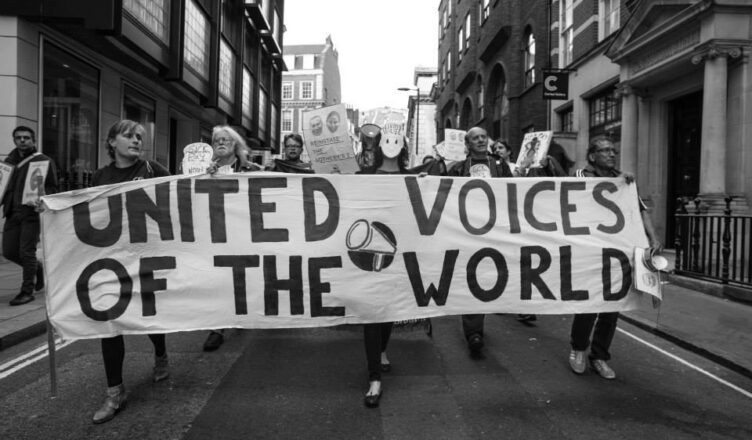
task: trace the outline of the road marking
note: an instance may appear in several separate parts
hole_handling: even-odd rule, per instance
[[[3,379],[20,370],[48,356],[49,353],[47,344],[44,344],[24,354],[1,365],[0,366],[0,379]],[[63,341],[62,339],[56,339],[55,344],[55,350],[57,351],[73,343],[74,340]]]
[[[738,392],[751,399],[752,399],[752,393],[729,382],[685,360],[662,349],[653,344],[638,337],[620,328],[617,328],[618,331],[651,348],[667,356],[692,369],[711,378],[712,379]]]

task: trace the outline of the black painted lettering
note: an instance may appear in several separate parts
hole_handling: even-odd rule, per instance
[[[540,231],[549,232],[557,231],[557,227],[555,222],[547,222],[549,223],[540,222],[534,215],[533,210],[535,198],[537,194],[543,191],[555,191],[555,183],[552,181],[542,181],[533,185],[528,191],[525,196],[524,203],[524,215],[527,222],[534,228]]]
[[[305,242],[320,241],[330,237],[337,230],[340,214],[340,205],[338,195],[335,188],[327,179],[319,177],[302,178],[304,221]],[[315,193],[320,193],[327,199],[328,211],[326,219],[317,225],[316,220],[316,214]]]
[[[517,185],[513,183],[507,183],[507,204],[509,220],[510,229],[510,233],[520,233],[521,231],[519,216],[517,196]]]
[[[471,294],[476,298],[484,302],[489,302],[498,299],[503,293],[507,283],[509,275],[506,261],[503,255],[495,249],[491,248],[483,248],[471,256],[467,264],[467,281]],[[478,282],[477,273],[477,268],[481,261],[486,258],[490,258],[496,268],[497,279],[495,284],[488,290],[482,288]]]
[[[158,223],[160,234],[160,240],[165,241],[174,240],[170,210],[170,182],[166,182],[155,185],[155,196],[156,200],[152,200],[150,196],[146,193],[145,189],[138,189],[126,192],[126,211],[128,218],[128,223],[131,243],[143,243],[147,242],[147,232],[146,217],[147,215]]]
[[[227,243],[225,217],[224,198],[225,194],[235,193],[239,193],[239,184],[237,180],[229,179],[197,179],[195,182],[195,192],[198,194],[208,194],[211,239],[212,243]]]
[[[632,284],[632,268],[628,256],[623,252],[618,249],[608,248],[604,248],[602,255],[602,271],[603,293],[604,301],[617,301],[623,299],[627,294]],[[612,292],[611,263],[611,259],[616,259],[620,265],[622,282],[620,289],[616,292]]]
[[[228,267],[232,268],[235,310],[235,315],[248,315],[246,293],[246,268],[259,267],[259,263],[260,259],[258,255],[219,255],[214,257],[214,267]]]
[[[265,255],[263,259],[265,316],[275,316],[279,314],[279,290],[285,290],[289,291],[290,301],[290,311],[291,315],[304,315],[302,272],[302,256],[289,256],[289,279],[278,279],[277,272],[276,256],[272,255]]]
[[[496,205],[495,196],[491,187],[486,181],[479,179],[468,181],[463,185],[459,194],[459,206],[460,220],[467,232],[474,235],[482,235],[488,232],[495,225],[496,219]],[[488,217],[486,224],[477,229],[469,223],[467,212],[468,212],[467,199],[469,192],[474,189],[479,189],[486,194]],[[473,206],[471,211],[476,212],[484,209],[481,206]]]
[[[560,263],[561,301],[578,301],[587,300],[589,292],[586,290],[573,290],[572,275],[572,253],[571,246],[563,246],[559,247]]]
[[[107,197],[107,201],[109,216],[109,221],[106,227],[102,229],[97,229],[92,226],[90,208],[88,202],[83,202],[73,206],[73,216],[75,233],[79,241],[85,244],[96,247],[106,247],[111,246],[117,242],[121,236],[122,230],[123,211],[122,204],[122,194]]]
[[[403,254],[404,261],[406,270],[409,277],[416,303],[420,307],[425,307],[429,305],[430,299],[433,299],[436,305],[441,306],[445,305],[451,284],[453,273],[459,250],[446,250],[438,290],[433,283],[430,283],[427,289],[424,286],[417,257],[415,252],[407,252]]]
[[[143,316],[156,316],[156,307],[155,292],[167,289],[167,280],[163,278],[155,279],[154,272],[158,270],[170,270],[176,268],[176,258],[171,256],[163,256],[159,257],[149,257],[140,259],[140,267],[139,272],[142,302],[142,312]]]
[[[249,197],[251,234],[252,242],[256,243],[267,242],[285,242],[289,241],[289,230],[281,228],[265,228],[263,214],[276,211],[276,203],[272,202],[263,203],[262,198],[262,190],[269,188],[287,188],[287,178],[283,177],[275,177],[273,178],[248,178],[249,192]]]
[[[569,191],[582,191],[586,190],[586,182],[582,181],[577,181],[575,182],[561,182],[560,195],[560,207],[562,219],[562,228],[565,235],[589,235],[590,233],[589,228],[585,226],[581,227],[573,227],[571,224],[570,214],[577,211],[577,205],[569,203]]]
[[[529,301],[532,297],[532,285],[536,287],[544,299],[554,300],[556,299],[550,289],[542,279],[541,274],[548,270],[551,265],[552,259],[550,254],[544,247],[538,246],[526,246],[521,248],[520,266],[521,278],[521,299]],[[533,269],[532,264],[532,255],[537,255],[539,259],[539,265]]]
[[[87,265],[77,280],[76,285],[76,293],[82,312],[88,317],[96,321],[108,321],[113,320],[119,317],[124,313],[128,306],[132,297],[133,289],[133,282],[124,266],[116,260],[109,258],[105,258],[93,262]],[[117,302],[107,310],[95,310],[92,305],[90,295],[89,286],[89,282],[93,275],[102,270],[110,270],[115,274],[120,285],[120,292]]]
[[[625,218],[623,213],[618,205],[604,196],[603,192],[615,193],[619,188],[612,182],[600,182],[593,188],[593,197],[596,202],[605,208],[609,210],[615,215],[616,219],[615,223],[610,226],[599,224],[597,228],[600,231],[609,234],[616,234],[622,231],[625,225]]]
[[[330,283],[321,281],[321,270],[331,268],[342,268],[342,260],[340,256],[334,257],[311,258],[308,262],[308,275],[310,287],[310,312],[312,317],[331,316],[345,316],[345,307],[339,306],[335,307],[323,306],[322,293],[329,293],[331,289]]]
[[[181,242],[194,242],[195,240],[193,217],[192,198],[192,179],[181,179],[177,181],[177,200],[181,237]]]
[[[422,197],[421,190],[416,177],[406,177],[405,180],[406,187],[418,228],[421,235],[428,236],[433,235],[437,228],[447,201],[449,193],[453,183],[453,179],[441,179],[439,185],[436,196],[431,209],[431,213],[427,215]]]

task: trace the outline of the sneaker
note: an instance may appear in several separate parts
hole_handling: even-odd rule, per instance
[[[569,364],[573,372],[577,374],[583,374],[586,369],[586,356],[585,351],[571,350],[569,357]]]
[[[153,369],[153,382],[159,382],[168,378],[169,376],[169,364],[166,352],[163,356],[155,356],[155,363]]]
[[[116,386],[107,388],[107,396],[103,405],[94,415],[92,420],[94,424],[104,423],[114,418],[119,411],[125,408],[127,398],[127,394],[123,384]]]
[[[207,338],[203,346],[203,351],[214,351],[218,349],[222,345],[223,341],[223,336],[221,333],[212,331]]]
[[[591,368],[597,372],[601,377],[608,380],[612,380],[616,378],[616,375],[613,369],[611,369],[605,360],[599,359],[591,359],[590,364]]]
[[[471,356],[476,357],[479,355],[484,345],[483,337],[479,334],[474,334],[468,338],[468,347],[471,353]]]
[[[13,298],[9,303],[12,306],[22,305],[30,302],[34,300],[35,298],[33,294],[25,292],[21,292]]]

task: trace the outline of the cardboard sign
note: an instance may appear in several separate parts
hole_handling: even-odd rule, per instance
[[[452,129],[444,129],[445,134],[444,141],[436,146],[437,152],[447,161],[458,161],[465,160],[467,153],[464,138],[467,131]]]
[[[22,204],[25,205],[35,206],[39,200],[45,193],[44,187],[47,174],[49,167],[49,161],[36,161],[28,163],[28,170],[25,181],[22,196]]]
[[[0,161],[0,201],[2,201],[11,180],[12,174],[14,170],[14,166]]]
[[[305,140],[305,145],[312,167],[316,174],[353,174],[360,170],[356,160],[353,143],[348,134],[348,122],[345,104],[339,104],[303,112],[303,136]]]
[[[548,150],[552,137],[552,131],[535,132],[525,133],[516,164],[518,172],[521,176],[525,176],[530,168],[541,166],[541,162],[547,155]]]
[[[394,321],[473,313],[524,313],[557,314],[592,313],[633,309],[640,305],[640,295],[632,289],[634,246],[647,247],[635,186],[621,179],[531,178],[483,179],[400,175],[318,175],[258,173],[249,175],[169,176],[46,196],[41,216],[44,263],[48,276],[47,309],[51,322],[64,338],[89,338],[131,333],[143,334],[217,328],[283,328]]]
[[[662,300],[662,287],[660,277],[660,271],[656,270],[654,271],[649,268],[649,264],[646,264],[646,259],[650,257],[643,248],[637,247],[634,251],[634,284],[636,289],[640,291],[651,295],[660,300]]]
[[[182,170],[182,174],[202,174],[206,173],[207,169],[212,165],[213,149],[211,145],[200,142],[192,143],[184,147],[183,152],[184,156],[181,164]]]

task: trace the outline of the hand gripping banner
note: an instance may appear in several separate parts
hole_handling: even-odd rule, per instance
[[[42,234],[44,265],[48,281],[47,308],[51,322],[64,338],[85,338],[219,328],[275,328],[328,326],[340,324],[392,321],[472,313],[517,313],[564,314],[630,310],[638,306],[640,294],[631,289],[634,248],[647,246],[635,187],[619,179],[487,179],[376,175],[337,175],[315,176],[254,173],[216,176],[174,176],[98,187],[43,197]]]

